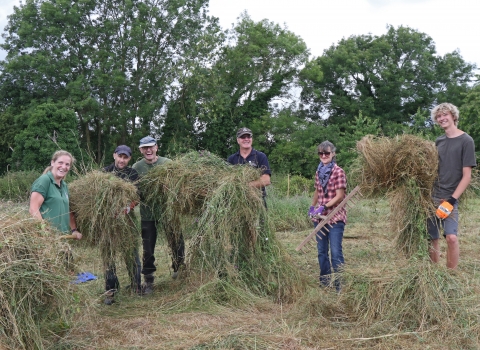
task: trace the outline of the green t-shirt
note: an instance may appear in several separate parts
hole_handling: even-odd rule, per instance
[[[163,157],[158,156],[158,158],[156,162],[150,164],[145,162],[145,159],[142,159],[131,166],[139,173],[140,178],[145,175],[148,171],[154,167],[171,161],[170,159]],[[142,200],[140,207],[141,221],[155,221],[155,216],[151,208],[145,205]],[[141,194],[141,198],[144,198],[143,194]]]
[[[48,220],[52,225],[64,233],[70,233],[70,227],[69,195],[67,184],[62,179],[59,186],[55,181],[52,173],[49,170],[49,172],[39,177],[33,184],[31,188],[31,192],[38,192],[43,196],[44,200],[40,208],[40,213],[44,219]]]

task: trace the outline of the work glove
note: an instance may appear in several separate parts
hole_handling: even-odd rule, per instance
[[[447,202],[451,204],[453,206],[457,203],[457,199],[453,198],[455,197],[449,197],[451,198],[447,199]]]
[[[125,207],[123,211],[124,214],[128,214],[135,208],[136,204],[136,201],[135,203],[134,201],[130,203],[130,205]]]
[[[310,206],[310,208],[308,212],[308,215],[311,219],[313,216],[313,212],[315,211],[315,207],[314,206]]]
[[[325,208],[324,206],[320,206],[312,213],[312,217],[316,217],[320,216],[323,212]]]
[[[454,197],[450,197],[450,198],[440,204],[436,211],[436,216],[440,219],[446,219],[453,211],[454,206],[457,201]]]

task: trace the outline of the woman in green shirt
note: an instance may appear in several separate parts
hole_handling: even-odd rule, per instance
[[[73,156],[68,151],[59,150],[53,154],[50,166],[46,168],[44,172],[33,184],[31,189],[30,206],[29,211],[32,216],[41,220],[46,219],[55,227],[65,234],[71,233],[73,237],[78,240],[82,238],[82,234],[77,229],[74,215],[69,211],[69,196],[68,187],[64,180],[74,160]]]

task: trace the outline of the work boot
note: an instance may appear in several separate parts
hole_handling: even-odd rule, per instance
[[[153,282],[145,282],[142,284],[141,295],[148,295],[153,293],[153,291],[154,287]]]
[[[181,263],[177,265],[175,264],[172,265],[173,271],[172,275],[172,279],[177,279],[179,275],[180,271],[180,270],[185,268],[185,264],[183,263]]]
[[[115,302],[114,297],[114,291],[110,290],[105,293],[104,305],[111,305]]]
[[[153,274],[147,274],[149,275],[144,275],[145,282],[142,285],[142,294],[144,295],[148,295],[153,293],[154,285],[154,278]]]

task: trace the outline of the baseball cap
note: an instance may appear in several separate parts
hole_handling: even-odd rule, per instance
[[[156,140],[148,135],[140,140],[139,148],[152,146],[156,145]]]
[[[131,148],[125,145],[119,145],[115,150],[115,152],[113,153],[120,154],[124,154],[128,156],[129,157],[131,157],[132,153]]]
[[[237,135],[237,138],[241,137],[242,135],[249,134],[251,137],[253,134],[251,130],[245,127],[241,128],[237,131],[236,137]]]

